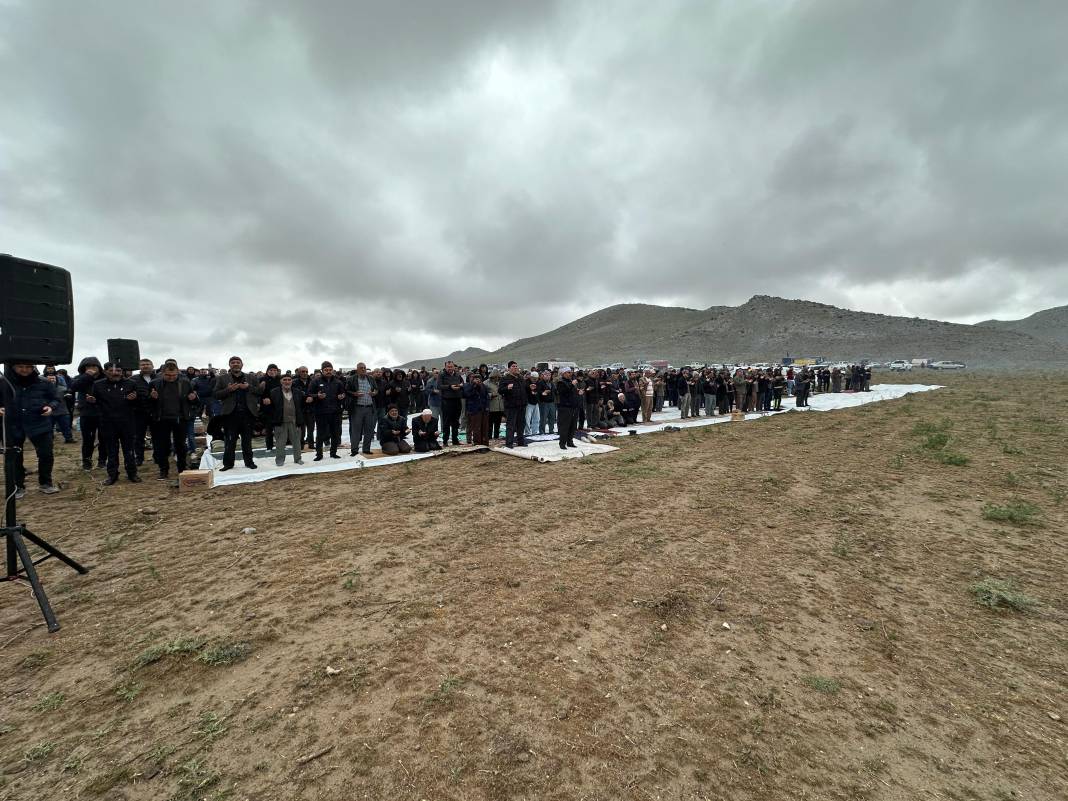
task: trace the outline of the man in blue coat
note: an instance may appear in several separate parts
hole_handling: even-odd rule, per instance
[[[38,459],[38,478],[40,491],[47,495],[60,491],[52,482],[53,456],[53,414],[60,403],[51,384],[43,379],[37,372],[34,365],[26,362],[14,362],[9,367],[7,374],[8,381],[2,383],[0,414],[3,418],[7,445],[13,448],[14,473],[16,488],[16,500],[25,496],[25,471],[22,446],[28,438],[33,445]]]

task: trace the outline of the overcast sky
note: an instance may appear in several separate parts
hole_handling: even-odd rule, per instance
[[[1068,301],[1068,1],[885,0],[858,2],[544,2],[517,0],[155,2],[0,0],[0,250],[69,268],[76,290],[76,355],[103,353],[106,337],[137,338],[148,355],[199,364],[240,353],[252,367],[315,361],[395,363],[537,334],[614,302],[634,301],[702,307],[743,302],[754,293],[804,298],[862,310],[971,322],[992,317],[1015,318]]]

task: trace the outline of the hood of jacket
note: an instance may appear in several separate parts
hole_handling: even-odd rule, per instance
[[[77,371],[80,374],[84,373],[88,366],[95,366],[103,375],[103,367],[99,359],[93,356],[82,358],[78,366]]]

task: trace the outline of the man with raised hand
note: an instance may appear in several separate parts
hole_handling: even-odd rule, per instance
[[[458,437],[462,407],[464,380],[458,371],[454,362],[448,361],[445,365],[445,371],[439,376],[438,385],[441,399],[442,421],[442,445],[449,445],[451,435],[451,444],[458,445],[459,441]]]
[[[524,435],[527,398],[526,376],[522,375],[515,361],[509,361],[507,373],[501,378],[499,385],[499,392],[504,402],[506,421],[506,447],[526,447],[527,443]]]
[[[12,362],[7,373],[10,386],[5,381],[2,386],[0,413],[6,432],[7,446],[13,449],[14,475],[16,488],[15,499],[21,499],[25,494],[25,471],[22,446],[27,438],[33,444],[38,460],[38,481],[40,491],[47,495],[60,491],[52,482],[53,454],[53,414],[62,402],[56,394],[51,383],[47,382],[38,374],[34,365],[24,361]]]
[[[197,400],[197,395],[187,378],[180,375],[176,364],[167,364],[160,372],[160,376],[152,381],[149,388],[150,410],[150,423],[153,445],[153,458],[159,469],[159,480],[166,480],[169,476],[169,458],[173,444],[176,466],[179,474],[185,470],[187,465],[187,444],[186,437],[187,423],[194,417]]]
[[[331,458],[341,458],[337,451],[341,441],[341,421],[343,404],[346,396],[345,382],[335,374],[332,362],[324,361],[321,366],[321,374],[311,381],[308,394],[316,420],[316,455],[313,461],[321,461],[323,457],[323,448],[324,442],[329,444],[329,451]]]
[[[252,438],[253,423],[259,413],[259,395],[262,384],[252,376],[243,372],[243,360],[235,355],[229,359],[229,370],[217,377],[214,397],[222,403],[220,413],[224,427],[224,454],[222,472],[234,468],[236,445],[240,437],[244,464],[250,469],[258,469],[253,459]]]
[[[375,409],[378,392],[376,383],[368,373],[365,363],[361,362],[357,364],[356,373],[349,377],[346,383],[346,391],[350,401],[349,419],[350,453],[353,457],[362,446],[362,454],[371,454],[370,444],[375,432],[377,419]]]
[[[140,399],[133,379],[125,378],[123,368],[117,363],[108,362],[104,366],[105,377],[95,382],[86,397],[87,401],[96,405],[100,412],[100,430],[107,454],[107,478],[103,484],[110,486],[118,482],[119,455],[121,451],[128,480],[134,483],[142,482],[137,470],[135,408]]]

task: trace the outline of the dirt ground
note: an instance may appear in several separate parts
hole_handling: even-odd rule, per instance
[[[506,799],[1068,799],[1068,658],[1066,570],[1068,375],[925,375],[948,388],[851,410],[776,416],[766,420],[622,439],[618,453],[544,465],[492,454],[434,459],[399,467],[310,476],[181,495],[154,480],[104,489],[76,468],[75,446],[57,445],[63,493],[47,499],[31,490],[19,513],[31,527],[93,568],[80,577],[52,559],[40,568],[63,629],[50,636],[25,585],[1,582],[0,799]],[[978,602],[983,587],[998,587],[1023,610]]]

